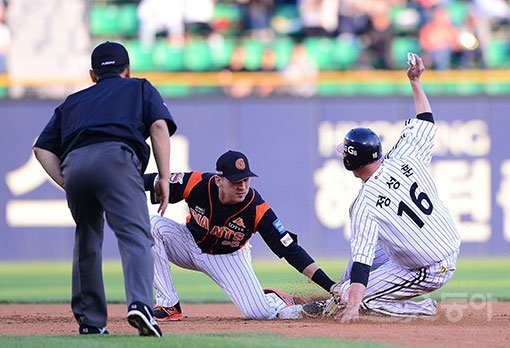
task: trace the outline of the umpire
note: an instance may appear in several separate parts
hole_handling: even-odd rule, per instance
[[[170,137],[177,129],[170,113],[157,90],[145,79],[130,78],[130,69],[128,52],[121,44],[113,42],[103,42],[92,51],[90,76],[95,85],[71,95],[55,109],[53,116],[40,135],[34,146],[34,152],[41,165],[53,180],[65,190],[68,204],[76,225],[72,277],[72,309],[79,326],[79,334],[106,334],[107,308],[102,275],[102,249],[104,221],[103,214],[117,237],[123,268],[129,322],[143,336],[161,336],[161,331],[152,317],[153,291],[153,259],[151,248],[154,242],[150,232],[150,226],[142,175],[146,169],[150,155],[150,149],[145,140],[150,136],[160,178],[156,185],[160,203],[158,212],[163,215],[168,204],[169,184]]]

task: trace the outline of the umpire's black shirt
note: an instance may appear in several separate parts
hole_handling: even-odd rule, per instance
[[[62,162],[69,152],[80,147],[96,143],[108,141],[121,141],[130,146],[136,153],[142,164],[142,173],[146,170],[150,155],[150,148],[145,141],[150,135],[150,126],[158,119],[165,119],[171,136],[176,130],[176,126],[170,113],[158,91],[146,79],[130,78],[123,78],[116,74],[107,74],[92,86],[68,96],[64,102],[56,108],[53,116],[42,132],[34,146],[50,151],[59,157]]]

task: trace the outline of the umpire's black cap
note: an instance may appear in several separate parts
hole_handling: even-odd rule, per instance
[[[122,67],[130,64],[128,53],[126,49],[121,43],[107,41],[97,46],[93,51],[91,57],[91,65],[92,69],[97,69],[113,67]]]
[[[257,177],[257,175],[250,170],[249,163],[247,157],[243,153],[236,151],[230,150],[225,153],[221,155],[218,159],[216,163],[216,174],[220,176],[226,177],[230,182],[237,182],[242,180],[248,177]]]

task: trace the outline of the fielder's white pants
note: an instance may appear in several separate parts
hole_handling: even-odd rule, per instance
[[[450,280],[454,273],[458,252],[454,253],[445,259],[435,264],[417,269],[407,269],[391,261],[379,245],[376,249],[375,256],[364,297],[361,304],[362,308],[378,313],[395,316],[435,315],[437,311],[437,304],[433,299],[427,298],[421,301],[411,301],[410,299],[433,291],[442,287]],[[343,299],[350,285],[350,275],[352,263],[350,261],[341,279]]]
[[[285,320],[283,313],[288,312],[285,303],[278,297],[273,294],[265,294],[254,272],[251,261],[251,245],[248,243],[238,251],[228,254],[213,255],[202,252],[195,242],[190,232],[186,226],[164,217],[158,216],[151,216],[151,230],[155,243],[153,248],[154,260],[154,286],[156,290],[156,304],[163,306],[173,306],[180,300],[171,275],[170,262],[182,268],[202,272],[216,282],[247,319],[273,319],[277,316]]]

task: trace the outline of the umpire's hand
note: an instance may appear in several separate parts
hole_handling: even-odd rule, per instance
[[[169,187],[169,182],[168,180],[164,180],[158,179],[155,184],[155,195],[156,201],[157,201],[161,202],[158,208],[158,213],[162,216],[163,216],[165,212],[168,205],[170,188]]]

